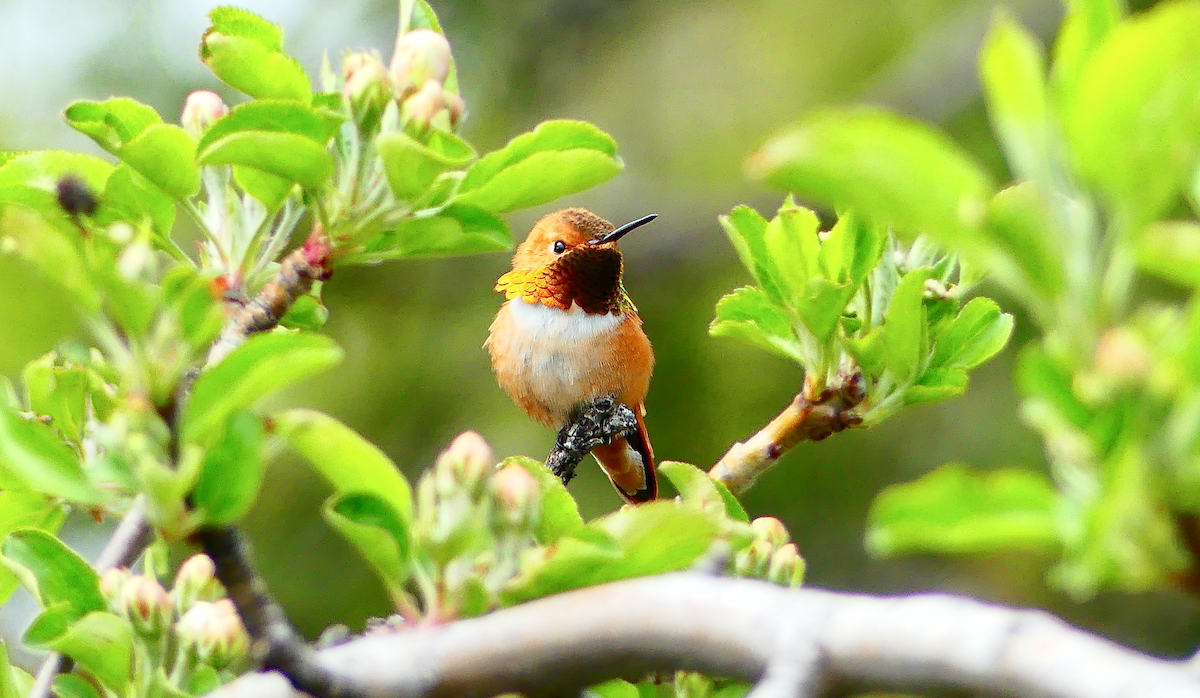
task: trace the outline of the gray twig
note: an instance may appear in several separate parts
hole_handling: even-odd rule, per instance
[[[1044,612],[1011,609],[942,594],[892,598],[788,588],[754,580],[721,578],[695,573],[677,573],[603,585],[542,599],[480,617],[436,627],[366,637],[315,653],[315,661],[351,692],[399,698],[446,696],[479,697],[518,692],[530,697],[564,695],[612,678],[684,669],[732,679],[764,682],[757,696],[842,694],[847,689],[917,691],[957,690],[1022,698],[1192,698],[1200,694],[1200,676],[1184,663],[1150,657],[1072,627]],[[262,673],[240,678],[211,695],[215,698],[298,698],[298,693],[276,674]]]

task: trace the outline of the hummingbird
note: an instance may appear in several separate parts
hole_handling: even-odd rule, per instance
[[[567,208],[542,217],[514,254],[512,270],[499,277],[494,289],[507,297],[492,323],[485,344],[501,387],[536,422],[560,429],[566,426],[583,406],[600,397],[611,396],[632,410],[638,423],[634,433],[594,448],[592,453],[621,496],[633,505],[657,498],[657,485],[653,453],[644,422],[646,397],[655,358],[638,312],[623,286],[623,257],[616,244],[624,235],[656,218],[653,213],[618,228],[584,208]]]

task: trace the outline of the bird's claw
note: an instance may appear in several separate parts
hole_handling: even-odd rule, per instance
[[[554,447],[547,458],[546,465],[566,485],[574,477],[576,466],[596,446],[609,443],[615,438],[628,436],[638,428],[636,416],[630,408],[618,402],[614,396],[605,395],[583,404],[574,411],[567,425],[560,430]]]

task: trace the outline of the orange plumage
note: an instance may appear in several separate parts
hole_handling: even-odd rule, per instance
[[[623,261],[615,241],[596,243],[614,231],[613,225],[584,209],[574,208],[551,213],[540,220],[514,255],[513,270],[500,277],[495,288],[508,299],[496,316],[486,342],[499,383],[519,407],[541,424],[561,429],[576,408],[600,396],[611,395],[632,409],[638,420],[638,433],[629,439],[617,439],[593,450],[593,454],[623,497],[634,504],[651,500],[658,496],[652,449],[644,426],[645,400],[653,367],[653,353],[639,316],[621,284]]]

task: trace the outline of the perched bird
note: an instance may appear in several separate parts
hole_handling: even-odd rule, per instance
[[[611,223],[582,208],[569,208],[547,215],[538,222],[513,256],[513,270],[500,277],[494,289],[508,298],[497,314],[486,342],[499,383],[519,407],[538,423],[557,428],[564,428],[581,407],[600,397],[610,395],[632,410],[637,420],[636,434],[595,447],[592,453],[622,496],[632,504],[656,499],[657,487],[652,448],[644,425],[644,404],[655,359],[637,311],[622,285],[623,258],[616,244],[623,235],[655,218],[653,214],[615,229]]]

